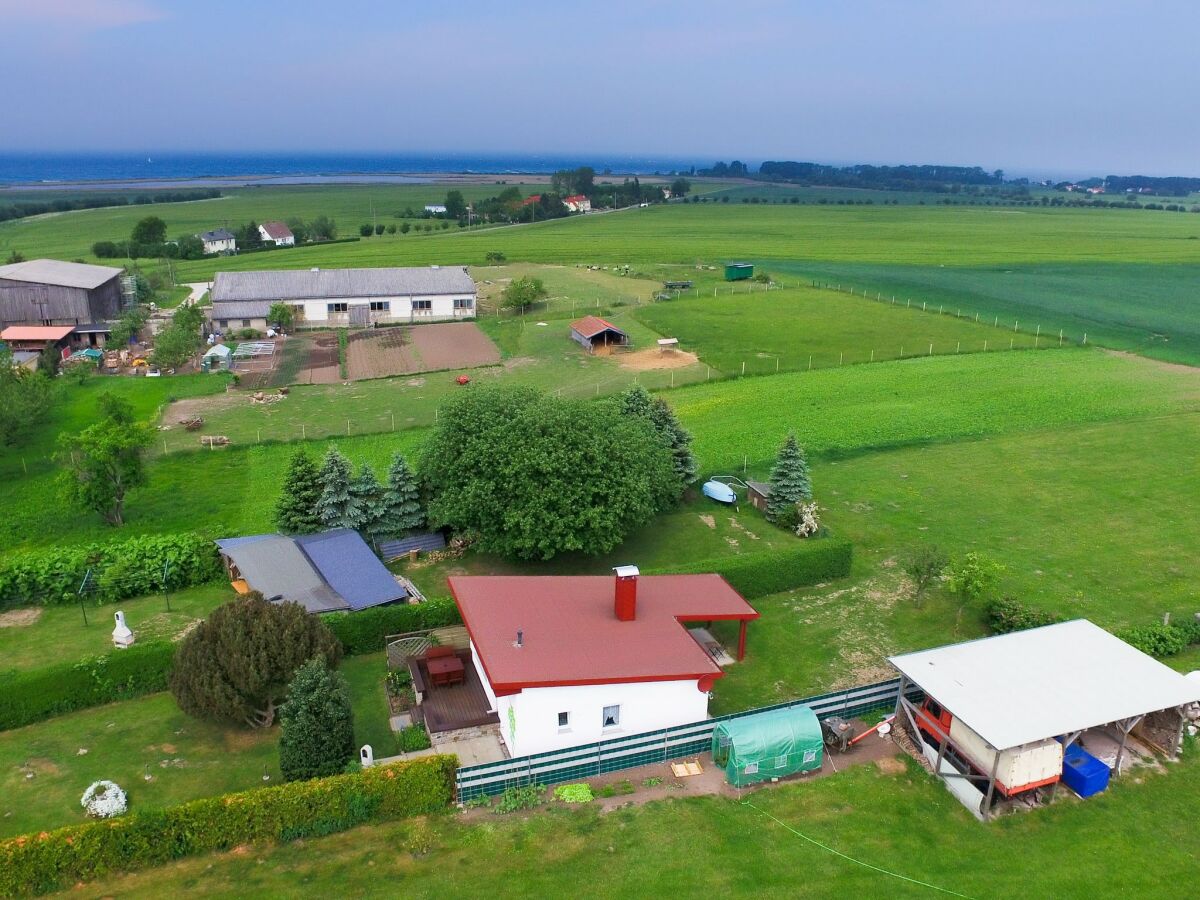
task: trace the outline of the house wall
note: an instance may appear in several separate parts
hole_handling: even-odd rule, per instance
[[[385,311],[368,311],[368,321],[381,322],[413,322],[446,320],[475,317],[475,294],[465,293],[456,295],[410,295],[387,297],[344,297],[302,301],[292,304],[302,311],[299,322],[308,325],[335,325],[350,324],[351,312],[328,312],[328,303],[345,303],[349,306],[368,306],[373,302],[389,302],[390,308]],[[426,310],[413,310],[413,301],[429,301],[431,309]],[[470,308],[456,309],[453,302],[457,299],[470,300]]]
[[[236,247],[236,239],[225,239],[227,240],[209,241],[204,242],[204,253],[211,254],[226,252],[233,252]]]
[[[252,328],[265,333],[268,326],[265,317],[252,317],[248,319],[238,318],[212,318],[211,323],[212,329],[226,334],[237,332],[244,328]]]
[[[294,245],[294,236],[290,236],[277,239],[270,237],[267,233],[264,227],[260,225],[259,232],[261,239],[265,242],[271,242],[278,246],[290,246]]]

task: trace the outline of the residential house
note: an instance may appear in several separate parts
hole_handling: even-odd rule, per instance
[[[294,234],[286,224],[276,221],[274,222],[266,222],[258,226],[259,235],[264,243],[269,242],[279,247],[294,246],[295,242]]]
[[[563,200],[564,205],[572,212],[590,212],[592,208],[589,197],[581,194],[566,197]]]
[[[206,255],[215,254],[230,254],[236,252],[236,239],[234,234],[226,229],[223,228],[204,232],[196,236],[202,241],[203,251]]]

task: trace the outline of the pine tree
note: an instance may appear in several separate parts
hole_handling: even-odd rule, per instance
[[[691,448],[691,435],[682,426],[665,400],[653,397],[641,384],[636,384],[620,396],[620,409],[624,414],[643,418],[652,424],[656,432],[671,450],[674,468],[683,487],[695,480],[699,468]]]
[[[377,529],[377,534],[393,536],[424,527],[426,523],[426,513],[421,502],[419,485],[416,475],[409,467],[403,455],[396,452],[389,469],[386,489],[383,494]]]
[[[378,523],[383,510],[382,487],[370,466],[365,463],[361,467],[358,475],[350,484],[350,493],[357,503],[356,518],[354,528],[367,534],[378,534]]]
[[[351,468],[347,459],[335,448],[331,447],[324,459],[320,474],[322,492],[315,509],[324,528],[355,528],[359,522],[360,515],[358,498],[350,490]]]
[[[620,407],[623,414],[634,415],[650,418],[653,399],[650,393],[640,384],[636,384],[620,395]]]
[[[300,449],[293,455],[280,497],[276,506],[276,524],[279,531],[286,534],[304,534],[313,533],[321,529],[322,523],[315,509],[321,494],[321,484],[318,471],[312,459],[305,450]]]
[[[299,668],[288,689],[288,699],[279,709],[282,726],[279,741],[280,769],[286,780],[290,781],[328,776],[342,772],[356,753],[353,725],[353,714],[348,686],[341,674],[330,671],[324,659],[319,655]]]
[[[812,487],[809,469],[803,450],[799,445],[794,434],[789,434],[780,450],[770,478],[771,491],[767,501],[766,517],[769,522],[787,525],[796,515],[796,503],[812,500]]]

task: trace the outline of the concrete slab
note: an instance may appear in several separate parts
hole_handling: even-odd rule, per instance
[[[398,732],[409,726],[413,723],[413,719],[411,713],[400,713],[389,718],[389,723],[390,729],[394,732]]]
[[[503,760],[507,757],[499,737],[491,734],[486,734],[436,741],[433,750],[439,753],[456,754],[461,767]]]

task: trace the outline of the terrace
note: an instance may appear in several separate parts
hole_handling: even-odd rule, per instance
[[[414,711],[421,717],[430,734],[498,724],[499,716],[493,712],[468,650],[454,650],[451,655],[438,657],[412,656],[407,661],[418,703]],[[461,680],[454,683],[446,683],[444,678],[437,673],[430,673],[430,664],[447,658],[456,660],[462,664]]]

